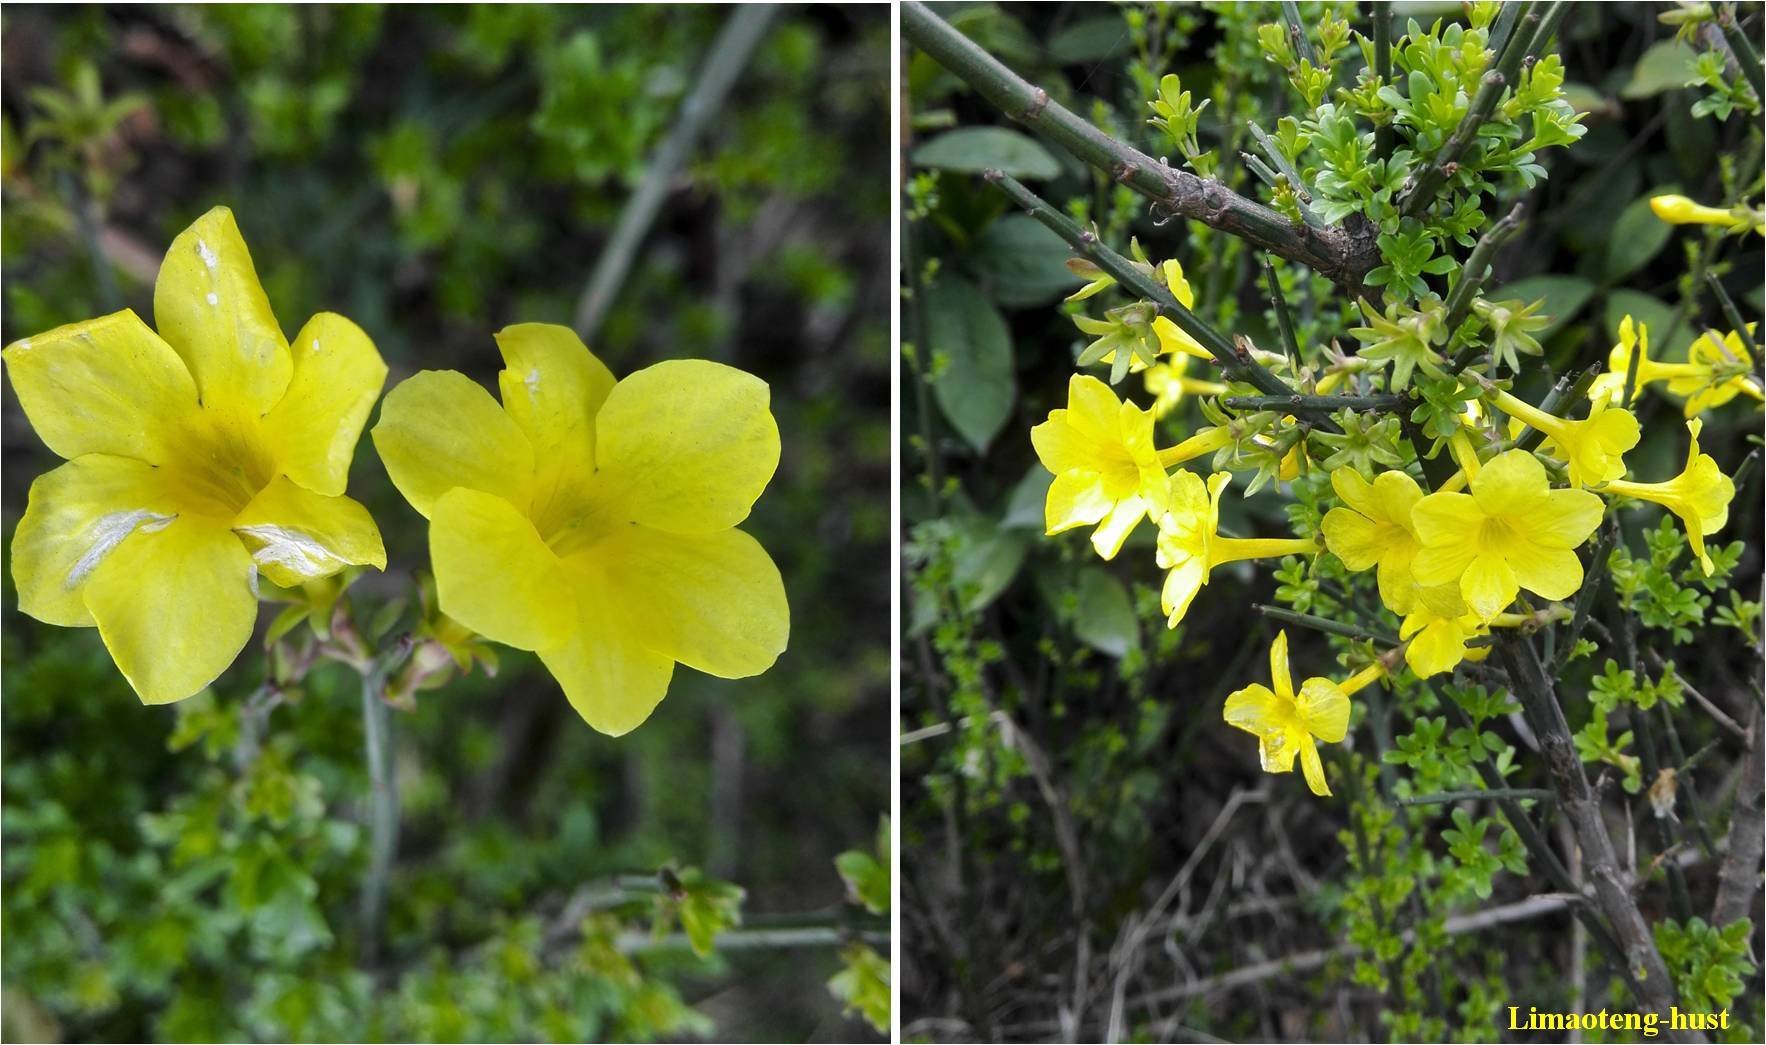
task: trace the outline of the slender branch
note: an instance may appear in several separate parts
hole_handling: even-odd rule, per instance
[[[1392,78],[1391,31],[1392,14],[1389,5],[1379,0],[1373,0],[1367,6],[1372,25],[1372,38],[1375,72],[1383,86],[1389,84]],[[1374,158],[1377,162],[1391,155],[1395,132],[1392,122],[1389,118],[1375,130]],[[1514,6],[1505,4],[1505,10]]]
[[[1397,806],[1415,806],[1441,804],[1466,800],[1499,799],[1553,801],[1556,794],[1548,789],[1524,788],[1502,788],[1493,790],[1485,789],[1475,789],[1455,790],[1394,799]]]
[[[1401,201],[1402,215],[1416,218],[1431,204],[1450,175],[1449,167],[1456,167],[1459,156],[1475,139],[1479,127],[1488,120],[1505,90],[1517,84],[1522,62],[1532,49],[1543,15],[1540,3],[1525,0],[1514,31],[1494,68],[1485,73],[1464,117],[1454,131],[1424,167],[1415,174]]]
[[[1094,233],[1084,230],[1017,181],[999,171],[990,169],[983,175],[1029,214],[1065,240],[1075,251],[1088,257],[1134,296],[1152,301],[1157,309],[1210,353],[1232,379],[1244,381],[1286,401],[1294,395],[1293,389],[1253,359],[1246,343],[1230,340],[1175,300],[1166,286],[1102,244]],[[1339,430],[1329,419],[1329,411],[1301,407],[1303,411],[1312,415],[1318,426],[1334,432]]]
[[[1331,411],[1341,409],[1370,410],[1389,412],[1396,412],[1408,403],[1408,397],[1397,394],[1352,395],[1312,395],[1295,393],[1290,395],[1246,396],[1225,397],[1222,401],[1224,405],[1241,410],[1308,410]]]
[[[1734,54],[1757,99],[1766,100],[1766,88],[1762,84],[1766,77],[1766,71],[1763,67],[1760,53],[1748,35],[1740,29],[1733,3],[1726,2],[1715,5],[1716,22]]]
[[[1518,202],[1505,216],[1485,231],[1462,266],[1459,280],[1449,293],[1445,303],[1447,315],[1446,326],[1449,331],[1455,331],[1463,322],[1484,282],[1488,278],[1490,264],[1497,249],[1519,227],[1524,207]],[[1453,370],[1464,369],[1457,358]]]
[[[1395,636],[1316,616],[1265,604],[1253,604],[1252,609],[1270,619],[1352,639],[1373,641],[1391,647],[1396,647],[1402,644]]]
[[[965,82],[1006,115],[1047,137],[1077,158],[1153,201],[1158,210],[1198,221],[1241,238],[1258,247],[1307,266],[1355,293],[1363,292],[1365,274],[1380,263],[1373,233],[1357,224],[1355,232],[1342,228],[1315,229],[1292,222],[1270,207],[1236,193],[1215,181],[1172,167],[1115,139],[1050,98],[1048,92],[1027,82],[916,0],[907,0],[899,10],[903,37]]]
[[[371,785],[369,816],[371,834],[370,867],[362,889],[360,908],[363,964],[371,967],[378,962],[381,930],[390,875],[397,851],[399,823],[399,799],[393,763],[388,707],[382,697],[385,685],[385,673],[376,666],[362,674],[361,695],[366,759]]]
[[[1678,1002],[1672,980],[1620,867],[1601,813],[1599,801],[1589,785],[1551,681],[1539,661],[1530,639],[1507,633],[1495,646],[1509,675],[1512,690],[1519,699],[1542,748],[1560,808],[1570,822],[1583,855],[1585,871],[1594,888],[1594,899],[1622,948],[1640,1003],[1663,1014]],[[1686,1040],[1705,1041],[1701,1032],[1686,1032]]]
[[[1766,820],[1763,816],[1762,778],[1763,774],[1760,709],[1756,705],[1751,716],[1746,755],[1742,763],[1739,786],[1732,811],[1726,852],[1719,871],[1719,886],[1712,917],[1714,925],[1723,926],[1748,915],[1752,908],[1754,895],[1761,886],[1762,853],[1766,846]]]
[[[1301,361],[1301,355],[1293,322],[1283,295],[1273,262],[1267,254],[1261,258],[1277,324],[1289,362],[1290,374],[1298,378]]]
[[[856,933],[848,928],[806,926],[793,928],[735,928],[719,933],[714,942],[719,953],[741,950],[767,950],[837,947],[858,938],[875,946],[888,947],[888,933],[874,932]],[[620,936],[616,945],[620,952],[626,955],[664,951],[689,951],[692,945],[684,933],[673,933],[659,937],[647,932],[627,932]]]
[[[1707,271],[1704,276],[1706,284],[1712,291],[1727,322],[1735,332],[1749,353],[1749,357],[1757,367],[1761,361],[1759,350],[1755,339],[1739,310],[1715,273]]]
[[[585,341],[591,340],[618,294],[648,232],[672,186],[675,175],[721,107],[727,95],[779,11],[777,5],[751,4],[736,6],[703,58],[698,81],[682,104],[671,129],[651,157],[638,188],[624,206],[611,237],[602,252],[578,304],[574,327]]]

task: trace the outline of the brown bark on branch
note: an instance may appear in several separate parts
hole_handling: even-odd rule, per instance
[[[1237,194],[1220,183],[1171,166],[1113,138],[1053,100],[1047,92],[1023,79],[920,3],[911,0],[900,7],[903,37],[964,81],[1006,115],[1050,139],[1082,161],[1150,199],[1159,213],[1195,219],[1286,259],[1308,266],[1356,295],[1377,296],[1364,282],[1366,274],[1380,263],[1375,230],[1356,216],[1340,227],[1314,228],[1292,221],[1262,203]]]

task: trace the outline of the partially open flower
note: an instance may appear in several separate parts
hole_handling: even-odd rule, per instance
[[[1051,411],[1047,421],[1032,428],[1031,439],[1041,462],[1055,477],[1045,501],[1046,533],[1053,534],[1083,526],[1096,525],[1092,545],[1104,559],[1112,559],[1138,523],[1150,515],[1156,519],[1166,504],[1169,482],[1154,444],[1153,413],[1119,399],[1102,380],[1077,373],[1070,378],[1068,407]]]
[[[1681,520],[1691,548],[1707,577],[1713,572],[1714,566],[1705,545],[1705,537],[1723,527],[1727,523],[1728,509],[1735,492],[1733,481],[1724,475],[1713,458],[1701,452],[1698,441],[1702,426],[1702,420],[1694,419],[1686,423],[1691,436],[1686,466],[1674,479],[1655,483],[1642,483],[1619,480],[1607,484],[1603,491],[1653,502],[1666,507]]]
[[[1317,742],[1338,743],[1346,737],[1351,708],[1349,696],[1382,673],[1378,665],[1340,685],[1324,678],[1308,678],[1296,694],[1293,688],[1288,660],[1288,644],[1284,630],[1272,644],[1270,654],[1271,688],[1256,683],[1236,691],[1225,700],[1224,715],[1226,723],[1259,737],[1260,768],[1269,773],[1291,773],[1297,755],[1312,793],[1326,798],[1331,795],[1317,748]]]
[[[1685,371],[1667,384],[1670,392],[1687,397],[1683,413],[1689,418],[1727,403],[1740,394],[1761,401],[1762,391],[1753,372],[1753,359],[1738,331],[1731,330],[1720,337],[1713,331],[1706,331],[1689,346],[1689,360]],[[1748,330],[1751,335],[1756,327],[1749,323]]]
[[[765,382],[740,370],[704,360],[667,360],[618,380],[567,327],[533,323],[510,326],[496,336],[506,367],[500,374],[501,405],[476,383],[453,371],[422,371],[389,392],[372,437],[395,485],[417,511],[430,519],[430,551],[442,613],[490,639],[537,652],[579,714],[596,730],[618,736],[641,724],[666,694],[676,662],[725,679],[753,676],[768,669],[788,644],[789,613],[780,573],[763,547],[738,527],[778,467],[780,444]]]
[[[1543,466],[1526,450],[1514,449],[1494,457],[1469,481],[1470,493],[1436,492],[1420,499],[1411,515],[1421,547],[1411,563],[1417,583],[1427,586],[1457,583],[1470,610],[1487,623],[1504,610],[1523,587],[1546,599],[1564,599],[1581,587],[1584,570],[1574,550],[1598,528],[1604,510],[1600,498],[1584,490],[1552,490]]]
[[[1189,395],[1216,395],[1224,393],[1228,388],[1223,382],[1191,377],[1186,374],[1194,354],[1180,351],[1171,355],[1168,362],[1156,363],[1145,370],[1143,379],[1147,391],[1155,396],[1153,411],[1155,418],[1164,418]]]
[[[1591,399],[1589,417],[1579,420],[1568,420],[1545,412],[1503,390],[1492,390],[1493,401],[1513,417],[1544,433],[1550,439],[1549,452],[1567,463],[1570,483],[1574,487],[1594,486],[1621,477],[1626,473],[1622,455],[1637,445],[1640,437],[1640,427],[1634,415],[1622,408],[1610,405],[1607,399]]]
[[[109,652],[144,704],[168,703],[196,694],[222,673],[250,638],[258,612],[257,576],[289,588],[359,565],[385,566],[384,549],[375,522],[360,504],[342,495],[361,429],[387,371],[371,340],[349,320],[328,312],[312,317],[289,346],[267,300],[231,211],[217,206],[175,238],[160,268],[153,297],[158,334],[128,310],[21,339],[3,352],[22,408],[46,446],[68,462],[37,478],[14,537],[11,564],[22,611],[49,624],[97,628]]]
[[[1467,642],[1476,636],[1487,633],[1487,628],[1465,603],[1457,583],[1417,588],[1411,610],[1401,622],[1399,637],[1407,642],[1404,653],[1407,664],[1420,679],[1453,669],[1465,659],[1482,660],[1488,650],[1468,650]]]
[[[1197,593],[1206,585],[1213,567],[1239,560],[1317,553],[1316,545],[1307,539],[1244,539],[1219,536],[1218,527],[1220,493],[1231,481],[1231,473],[1215,473],[1204,483],[1198,474],[1185,470],[1172,475],[1169,508],[1161,517],[1155,557],[1160,568],[1169,571],[1162,589],[1162,607],[1168,618],[1168,627],[1174,628],[1180,623]]]

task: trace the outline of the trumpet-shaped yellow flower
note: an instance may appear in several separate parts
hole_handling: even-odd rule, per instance
[[[1488,653],[1487,649],[1470,650],[1466,642],[1488,632],[1488,627],[1466,604],[1456,583],[1430,587],[1416,587],[1411,609],[1401,623],[1400,638],[1407,641],[1404,653],[1407,664],[1420,679],[1453,669],[1465,659],[1482,660]]]
[[[1740,209],[1728,210],[1702,205],[1682,195],[1666,194],[1652,197],[1650,201],[1651,211],[1662,221],[1675,225],[1691,224],[1716,225],[1734,232],[1744,233],[1751,228],[1758,234],[1766,236],[1766,224],[1757,213]]]
[[[1346,737],[1351,708],[1349,695],[1377,676],[1378,668],[1359,674],[1341,686],[1324,678],[1308,678],[1296,694],[1291,681],[1285,630],[1272,643],[1270,654],[1271,688],[1255,683],[1228,695],[1223,716],[1227,723],[1258,737],[1261,768],[1268,773],[1291,773],[1297,755],[1311,792],[1327,798],[1330,794],[1316,742],[1339,743]]]
[[[1685,376],[1695,376],[1690,364],[1659,361],[1649,356],[1649,334],[1647,324],[1635,322],[1630,315],[1625,315],[1618,326],[1618,341],[1609,352],[1607,371],[1597,377],[1589,392],[1590,399],[1605,401],[1613,405],[1621,405],[1624,387],[1631,368],[1633,354],[1638,357],[1631,401],[1635,402],[1648,385]]]
[[[1691,438],[1686,464],[1682,472],[1673,479],[1655,483],[1644,483],[1616,480],[1606,486],[1604,491],[1657,503],[1667,508],[1681,520],[1691,549],[1708,577],[1715,567],[1705,547],[1705,537],[1723,527],[1727,521],[1729,506],[1735,492],[1733,481],[1724,475],[1713,458],[1701,452],[1698,441],[1702,426],[1702,420],[1694,419],[1687,422]]]
[[[1335,507],[1325,514],[1321,528],[1327,547],[1349,570],[1358,572],[1377,566],[1377,582],[1382,601],[1396,614],[1409,613],[1415,598],[1415,582],[1411,574],[1411,563],[1419,546],[1410,512],[1423,495],[1416,481],[1402,471],[1390,470],[1380,473],[1371,484],[1353,468],[1346,466],[1332,471],[1331,484],[1346,507]]]
[[[1746,395],[1756,400],[1762,399],[1762,390],[1752,374],[1753,359],[1738,331],[1730,331],[1720,337],[1713,331],[1706,331],[1689,346],[1689,359],[1684,371],[1669,381],[1668,391],[1687,397],[1684,409],[1685,416],[1691,418],[1706,410],[1722,406],[1739,395]],[[1751,336],[1756,326],[1749,323],[1748,330]]]
[[[1070,377],[1068,407],[1051,411],[1047,421],[1032,428],[1030,436],[1041,463],[1055,476],[1045,501],[1046,533],[1053,534],[1082,526],[1097,525],[1091,537],[1094,548],[1106,560],[1113,558],[1141,519],[1158,517],[1167,502],[1169,481],[1154,444],[1153,413],[1118,399],[1106,383],[1085,374]]]
[[[441,612],[490,639],[537,652],[577,712],[597,731],[620,736],[642,723],[666,694],[675,662],[724,678],[748,677],[768,670],[788,644],[788,605],[778,569],[759,543],[739,529],[779,462],[780,444],[765,382],[734,368],[703,360],[664,361],[618,380],[567,327],[520,323],[496,334],[506,367],[499,376],[501,405],[471,379],[452,371],[422,371],[390,391],[372,435],[395,486],[430,523],[429,543]]]
[[[1550,441],[1549,451],[1568,465],[1568,475],[1572,487],[1594,486],[1625,475],[1623,454],[1636,446],[1640,436],[1640,427],[1634,415],[1604,399],[1591,400],[1589,417],[1579,420],[1569,420],[1546,413],[1503,390],[1492,390],[1493,401],[1513,417],[1544,433]]]
[[[1169,571],[1162,589],[1162,607],[1168,618],[1168,627],[1174,628],[1181,622],[1197,593],[1206,585],[1213,567],[1240,560],[1316,553],[1316,545],[1307,539],[1240,539],[1218,535],[1219,495],[1231,479],[1230,473],[1215,473],[1204,483],[1198,474],[1185,470],[1172,475],[1169,510],[1160,517],[1160,533],[1157,540],[1156,559],[1160,568]]]
[[[1546,599],[1564,599],[1581,587],[1584,570],[1574,550],[1598,528],[1603,509],[1599,497],[1584,490],[1551,490],[1544,467],[1527,451],[1516,448],[1487,461],[1469,481],[1470,493],[1437,492],[1423,497],[1413,509],[1412,519],[1420,546],[1412,562],[1413,577],[1424,586],[1457,583],[1465,602],[1481,621],[1490,622],[1511,603],[1522,587]]]
[[[12,568],[22,612],[53,625],[96,628],[114,661],[144,703],[163,704],[192,696],[220,675],[248,641],[256,623],[258,573],[285,587],[332,575],[351,565],[385,566],[381,536],[365,508],[343,495],[356,442],[387,371],[370,339],[348,319],[326,312],[312,317],[290,345],[273,315],[231,211],[217,206],[175,238],[162,264],[153,294],[157,334],[129,309],[20,340],[3,351],[24,413],[47,447],[67,462],[36,479],[12,543]]]
[[[1186,373],[1193,355],[1187,352],[1180,351],[1173,354],[1169,362],[1156,363],[1145,370],[1143,377],[1146,390],[1155,397],[1153,412],[1156,418],[1164,418],[1181,403],[1187,395],[1216,395],[1226,392],[1227,386],[1222,382],[1189,377]]]

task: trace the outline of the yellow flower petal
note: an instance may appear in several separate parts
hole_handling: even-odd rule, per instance
[[[1162,587],[1162,607],[1167,616],[1168,628],[1175,628],[1182,620],[1195,597],[1207,579],[1207,569],[1204,563],[1197,559],[1191,558],[1180,562],[1169,571]]]
[[[1542,504],[1526,515],[1509,519],[1508,523],[1534,543],[1553,548],[1575,548],[1585,542],[1598,527],[1604,513],[1604,504],[1598,496],[1586,490],[1550,490]]]
[[[1569,599],[1581,586],[1584,574],[1579,558],[1573,550],[1546,547],[1529,542],[1517,541],[1506,549],[1506,559],[1512,570],[1515,581],[1518,585],[1548,600]]]
[[[1369,519],[1362,514],[1349,508],[1335,507],[1326,513],[1321,526],[1328,550],[1339,558],[1349,570],[1359,572],[1376,566],[1385,547],[1381,539],[1384,528]]]
[[[172,242],[161,265],[154,289],[155,325],[160,334],[182,357],[195,379],[206,409],[257,417],[267,413],[281,399],[290,382],[293,365],[287,342],[258,280],[249,252],[229,208],[215,207],[198,219]]]
[[[333,575],[350,565],[367,565],[384,570],[386,559],[381,536],[373,519],[361,504],[345,496],[324,496],[307,490],[281,475],[264,488],[236,517],[232,527],[243,541],[260,573],[279,586],[288,587]]]
[[[90,453],[110,454],[160,464],[172,459],[173,430],[198,407],[196,386],[179,355],[131,311],[126,310],[92,320],[68,325],[18,342],[4,349],[4,359],[20,403],[33,428],[51,451],[68,460]]]
[[[1296,756],[1300,753],[1302,741],[1310,744],[1310,739],[1302,730],[1280,729],[1263,734],[1260,739],[1259,754],[1261,768],[1268,773],[1287,773],[1292,771]]]
[[[535,452],[523,432],[483,388],[455,371],[423,371],[400,383],[386,397],[371,436],[395,486],[418,512],[429,517],[434,501],[457,486],[497,495],[524,511],[529,504]]]
[[[1294,699],[1288,653],[1288,642],[1285,630],[1281,630],[1271,645],[1269,663],[1273,688],[1278,700],[1291,703]]]
[[[741,523],[775,472],[780,456],[779,434],[770,409],[767,383],[740,370],[703,360],[671,360],[641,370],[620,381],[606,399],[596,420],[600,474],[611,508],[620,518],[679,534],[710,534]]]
[[[1147,516],[1146,502],[1140,497],[1131,495],[1115,503],[1093,534],[1091,540],[1094,548],[1103,559],[1112,560],[1139,522]]]
[[[1091,440],[1112,444],[1123,441],[1118,426],[1121,402],[1107,384],[1091,375],[1075,374],[1070,377],[1068,406],[1066,422],[1078,432]]]
[[[1518,583],[1513,568],[1501,557],[1486,554],[1475,556],[1467,566],[1460,580],[1461,592],[1469,608],[1485,622],[1490,621],[1514,601],[1518,593]]]
[[[1465,639],[1469,636],[1454,618],[1434,618],[1412,634],[1405,650],[1405,661],[1420,679],[1454,669],[1466,656]],[[1409,622],[1419,620],[1420,614],[1407,619],[1406,628],[1411,626]]]
[[[430,517],[430,550],[441,611],[461,624],[489,638],[519,648],[544,651],[567,644],[578,626],[576,596],[566,567],[541,538],[528,518],[502,497],[458,486],[435,500]]]
[[[498,376],[503,409],[526,434],[534,450],[535,467],[533,513],[542,528],[556,516],[569,512],[595,472],[595,417],[615,385],[614,376],[570,328],[554,324],[526,323],[507,327],[495,336],[507,367]]]
[[[1096,524],[1108,516],[1114,504],[1105,490],[1102,478],[1097,473],[1074,470],[1057,474],[1051,484],[1045,502],[1046,532],[1052,535],[1081,526]]]
[[[284,474],[309,491],[328,496],[343,495],[362,428],[384,386],[387,368],[370,338],[350,320],[334,313],[317,313],[301,328],[292,347],[293,371],[285,394],[264,419],[264,437]]]
[[[637,639],[619,607],[604,589],[585,587],[577,591],[577,627],[574,635],[565,645],[540,652],[540,658],[559,683],[573,708],[594,730],[613,736],[623,735],[644,722],[667,692],[674,665],[672,658],[649,650]]]
[[[1543,465],[1527,450],[1515,449],[1499,454],[1483,465],[1478,475],[1470,481],[1471,496],[1484,515],[1520,519],[1541,510],[1549,484]],[[1418,519],[1419,536],[1422,532],[1422,522]],[[1432,543],[1424,536],[1425,543]]]
[[[95,623],[82,598],[85,580],[126,538],[139,531],[164,527],[178,512],[159,469],[136,459],[88,453],[39,476],[31,485],[25,512],[16,529],[11,548],[11,570],[18,592],[18,609],[39,620],[61,626],[91,626]]]
[[[1308,736],[1300,740],[1300,757],[1305,777],[1311,792],[1321,797],[1331,797],[1332,793],[1329,788],[1324,772],[1321,759],[1312,738]]]
[[[701,671],[724,678],[745,678],[767,671],[786,648],[789,635],[789,611],[780,573],[766,551],[750,536],[737,528],[706,535],[677,535],[637,526],[624,528],[594,549],[593,557],[620,612],[629,615],[636,636],[649,649]]]
[[[1259,736],[1282,729],[1286,718],[1286,707],[1269,688],[1259,684],[1253,684],[1229,694],[1225,704],[1223,717],[1228,724]]]
[[[1435,493],[1422,498],[1413,509],[1411,518],[1419,541],[1425,550],[1444,545],[1462,543],[1482,525],[1486,516],[1472,495],[1460,493]],[[1426,584],[1443,582],[1418,577]]]
[[[251,591],[252,561],[239,539],[221,524],[201,518],[185,518],[155,532],[138,531],[120,544],[93,572],[84,589],[83,598],[114,661],[145,704],[163,704],[190,697],[211,683],[230,665],[251,636],[257,613],[257,600]]]
[[[1417,583],[1411,568],[1418,550],[1414,543],[1406,544],[1395,542],[1380,560],[1376,577],[1378,590],[1382,601],[1392,611],[1401,615],[1408,612],[1414,601]]]
[[[1305,729],[1320,740],[1331,743],[1341,742],[1346,737],[1350,713],[1350,699],[1337,684],[1325,678],[1311,678],[1304,682],[1296,702],[1299,718]]]
[[[1424,587],[1450,584],[1457,585],[1476,554],[1476,547],[1468,541],[1419,548],[1412,560],[1411,571],[1415,582]]]

